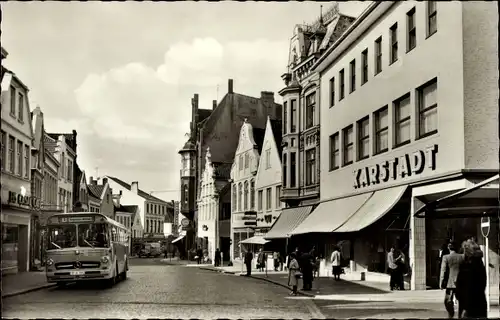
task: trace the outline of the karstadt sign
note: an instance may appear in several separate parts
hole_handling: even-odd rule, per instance
[[[354,189],[359,189],[405,178],[421,174],[426,170],[430,170],[432,171],[436,169],[436,156],[438,152],[438,145],[435,144],[422,150],[418,150],[410,154],[404,154],[403,156],[394,158],[385,162],[368,167],[361,168],[354,170]]]

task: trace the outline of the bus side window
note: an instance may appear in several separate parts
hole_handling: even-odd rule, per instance
[[[119,241],[122,242],[123,242],[123,230],[121,229],[119,229]]]
[[[116,227],[114,226],[112,226],[112,241],[116,242],[118,237]]]

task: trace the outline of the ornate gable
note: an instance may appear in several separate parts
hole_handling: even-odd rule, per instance
[[[282,175],[280,152],[277,145],[273,130],[273,127],[270,119],[268,117],[264,139],[261,157],[260,158],[256,179],[256,187],[257,189],[277,184],[281,182]]]

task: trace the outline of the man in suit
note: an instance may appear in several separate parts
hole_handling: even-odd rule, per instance
[[[252,264],[253,258],[253,254],[252,252],[248,250],[245,254],[244,258],[244,262],[246,266],[246,272],[247,270],[246,276],[250,276],[251,274]]]
[[[460,265],[464,259],[463,255],[456,252],[455,247],[453,243],[449,243],[448,246],[449,254],[443,256],[441,266],[441,270],[440,279],[441,289],[445,289],[445,295],[444,304],[450,318],[453,318],[454,314],[454,298],[456,286],[456,282],[459,271]]]

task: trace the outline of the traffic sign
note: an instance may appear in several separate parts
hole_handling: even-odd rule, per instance
[[[190,221],[186,218],[184,218],[181,220],[181,224],[184,228],[185,227],[189,226]]]
[[[488,236],[490,232],[490,218],[488,217],[482,217],[481,220],[481,232],[483,236],[484,237],[488,237]]]

